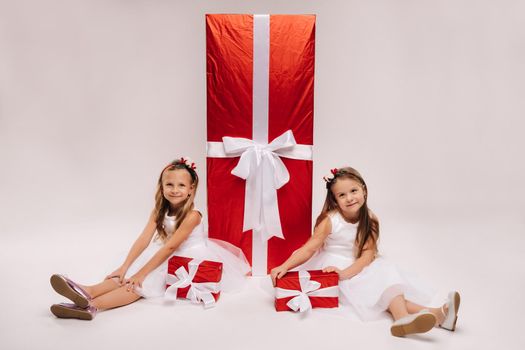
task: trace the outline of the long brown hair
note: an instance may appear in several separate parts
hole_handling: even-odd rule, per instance
[[[159,177],[155,197],[155,205],[154,212],[157,232],[156,239],[159,239],[164,242],[168,236],[165,230],[163,223],[166,214],[170,208],[169,201],[164,197],[162,185],[162,180],[163,174],[167,171],[172,171],[178,169],[185,169],[190,175],[192,180],[193,190],[189,197],[180,205],[174,213],[175,219],[175,231],[179,227],[189,213],[194,207],[194,200],[198,185],[199,180],[195,168],[194,163],[187,164],[187,162],[183,157],[172,162],[163,169]]]
[[[326,185],[327,193],[321,213],[316,219],[315,228],[332,212],[336,210],[341,212],[331,188],[339,179],[344,178],[355,180],[362,186],[364,193],[364,203],[360,209],[358,218],[359,222],[355,242],[357,249],[355,253],[356,258],[358,258],[362,255],[363,249],[367,241],[371,239],[377,250],[377,242],[379,238],[379,221],[375,218],[371,217],[367,204],[368,190],[365,182],[358,171],[350,167],[339,168],[332,171],[333,175],[333,179],[326,179]]]

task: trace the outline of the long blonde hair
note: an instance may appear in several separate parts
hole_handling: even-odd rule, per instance
[[[189,197],[182,203],[174,213],[175,219],[175,229],[176,231],[189,213],[194,207],[194,200],[198,185],[199,180],[195,168],[194,163],[187,164],[187,162],[183,157],[172,162],[163,169],[159,177],[155,197],[155,205],[154,212],[157,234],[155,238],[165,242],[168,236],[165,230],[163,222],[166,214],[170,208],[169,201],[164,197],[162,183],[163,174],[167,171],[171,171],[179,169],[184,169],[191,175],[193,190]]]
[[[375,218],[371,217],[367,204],[368,190],[364,180],[358,171],[350,167],[346,167],[338,169],[334,169],[333,174],[333,179],[327,181],[326,186],[327,192],[324,204],[321,212],[316,220],[315,227],[316,227],[332,212],[336,210],[341,212],[331,188],[340,178],[348,178],[357,181],[362,186],[364,193],[364,203],[360,209],[358,219],[359,221],[355,241],[355,245],[357,248],[355,252],[355,257],[358,258],[362,255],[363,249],[367,241],[371,239],[377,250],[377,242],[379,238],[379,221]]]

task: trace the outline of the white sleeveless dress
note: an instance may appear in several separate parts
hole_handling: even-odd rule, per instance
[[[209,260],[223,262],[223,270],[221,282],[221,292],[226,292],[241,289],[246,279],[246,274],[250,271],[250,267],[244,255],[240,249],[224,241],[212,239],[208,238],[201,221],[193,230],[187,238],[170,257],[154,270],[148,274],[142,284],[142,288],[137,288],[137,293],[146,298],[160,297],[164,295],[166,287],[166,281],[168,261],[171,256],[180,256],[203,260]],[[157,253],[164,243],[159,240],[152,239],[149,245],[133,263],[127,271],[126,276],[128,278],[132,276],[137,272]],[[169,237],[173,234],[175,226],[175,218],[166,215],[163,222],[165,230]]]
[[[363,320],[372,320],[380,318],[394,297],[403,294],[406,299],[424,305],[430,302],[434,294],[433,289],[417,278],[402,271],[383,257],[378,257],[354,277],[339,282],[340,292],[340,306],[348,306]],[[332,232],[327,237],[322,248],[307,262],[295,269],[306,269],[311,270],[334,266],[340,269],[345,269],[354,263],[355,259],[353,255],[354,249],[354,243],[357,231],[358,223],[354,224],[345,221],[339,212],[329,214],[332,227]],[[343,307],[340,311],[345,312],[351,312]]]

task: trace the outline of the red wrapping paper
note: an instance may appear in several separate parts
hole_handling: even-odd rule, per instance
[[[199,265],[196,273],[192,281],[193,283],[216,282],[221,282],[223,264],[219,262],[203,260]],[[176,256],[172,256],[168,261],[168,274],[175,275],[175,271],[182,266],[188,271],[188,263],[193,260],[192,258]],[[185,299],[191,286],[177,289],[177,297]],[[212,293],[213,297],[217,301],[220,295],[220,292],[216,293]],[[166,288],[172,285],[168,284],[167,283]]]
[[[252,108],[253,40],[253,15],[206,15],[207,71],[207,138],[209,142],[221,142],[224,136],[252,138],[253,118]],[[268,142],[291,129],[298,144],[313,145],[314,48],[315,40],[315,15],[270,15],[270,26],[269,89],[268,110]],[[252,230],[243,232],[245,180],[230,174],[240,158],[215,158],[207,157],[207,192],[209,237],[225,240],[242,249],[250,263],[252,263]],[[311,236],[312,161],[291,159],[282,157],[290,175],[290,181],[277,191],[279,211],[284,239],[274,237],[268,240],[267,272],[279,265]]]
[[[339,280],[339,275],[335,272],[326,273],[319,270],[307,271],[310,275],[310,280],[319,282],[321,284],[320,289],[334,286],[338,286]],[[299,273],[296,271],[287,272],[282,278],[276,280],[276,287],[278,288],[301,291],[301,286],[299,280]],[[312,308],[333,308],[338,307],[339,303],[338,297],[331,297],[309,296]],[[275,305],[276,311],[292,311],[286,304],[294,297],[287,297],[283,298],[275,298]]]

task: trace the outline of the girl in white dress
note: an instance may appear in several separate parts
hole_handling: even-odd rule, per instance
[[[133,303],[142,297],[146,298],[163,296],[165,292],[168,260],[174,255],[203,260],[219,261],[223,263],[222,290],[227,291],[241,286],[250,268],[241,250],[225,242],[217,240],[208,240],[203,229],[201,214],[194,207],[194,200],[198,182],[195,164],[187,158],[181,158],[172,162],[162,170],[158,181],[155,206],[143,231],[132,246],[122,265],[96,285],[87,286],[78,284],[63,275],[56,274],[51,277],[51,284],[55,291],[73,301],[74,304],[55,304],[51,306],[52,313],[59,318],[74,318],[92,320],[98,310],[105,310]]]
[[[313,235],[301,248],[296,251],[282,264],[271,271],[273,283],[288,271],[295,268],[308,270],[321,269],[326,272],[338,272],[340,280],[339,284],[341,304],[350,306],[363,319],[373,319],[386,310],[390,312],[394,319],[390,333],[395,336],[427,332],[436,325],[454,332],[460,300],[459,292],[449,292],[449,300],[440,308],[432,308],[420,305],[421,301],[428,301],[431,297],[417,280],[405,274],[385,259],[378,256],[377,244],[379,237],[379,223],[377,218],[367,207],[367,187],[361,175],[351,166],[339,169],[332,169],[330,176],[325,176],[327,194],[322,211],[317,219]]]

